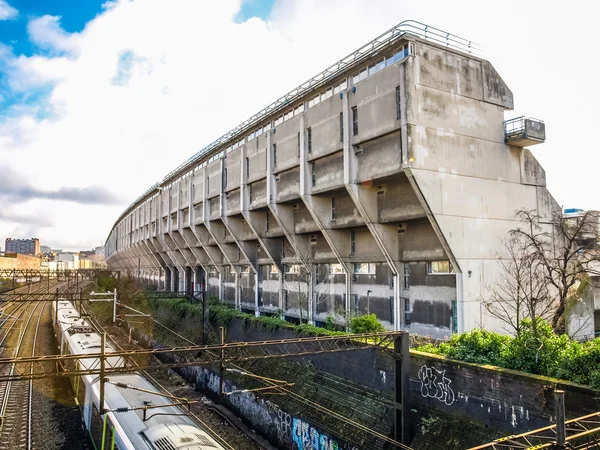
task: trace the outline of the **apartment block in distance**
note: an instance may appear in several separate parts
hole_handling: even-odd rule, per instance
[[[480,56],[472,42],[414,21],[406,20],[274,102],[190,158],[141,195],[118,219],[108,235],[105,252],[109,266],[156,284],[160,289],[192,293],[204,291],[235,307],[259,315],[280,315],[291,321],[323,324],[329,316],[341,324],[356,314],[374,313],[384,326],[439,337],[481,326],[500,328],[481,308],[485,289],[501,275],[502,241],[516,225],[515,211],[520,208],[533,209],[546,221],[558,206],[546,188],[545,172],[526,147],[545,141],[544,122],[523,117],[505,121],[505,112],[513,109],[513,94],[491,64]],[[163,165],[168,162],[169,151],[165,149]]]
[[[40,254],[41,252],[39,239],[35,238],[29,239],[17,239],[7,238],[5,241],[5,252],[9,253],[26,254],[36,256]]]

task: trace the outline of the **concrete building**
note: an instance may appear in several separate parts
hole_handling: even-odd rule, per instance
[[[35,256],[39,255],[41,252],[39,239],[35,238],[29,239],[17,239],[7,238],[5,241],[5,252],[10,253],[27,254]]]
[[[546,188],[545,173],[526,146],[545,141],[544,123],[538,120],[521,118],[505,122],[504,112],[513,108],[513,94],[490,63],[478,56],[472,42],[414,21],[403,22],[276,101],[189,159],[144,193],[118,218],[104,246],[109,266],[157,283],[160,288],[191,292],[204,290],[239,308],[259,314],[280,314],[292,320],[306,319],[319,325],[330,315],[341,323],[354,313],[375,313],[385,327],[438,336],[474,328],[481,323],[496,327],[481,311],[480,300],[488,283],[493,283],[500,271],[501,240],[517,224],[514,213],[519,207],[532,209],[545,219],[558,207]]]

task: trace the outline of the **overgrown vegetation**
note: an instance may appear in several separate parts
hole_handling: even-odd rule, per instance
[[[537,338],[534,334],[531,320],[523,319],[521,326],[521,334],[516,338],[484,330],[478,329],[461,334],[455,334],[447,341],[437,345],[426,344],[416,348],[420,351],[442,355],[449,358],[469,362],[495,365],[500,367],[553,377],[589,385],[600,390],[600,338],[585,342],[574,341],[566,335],[557,335],[548,322],[538,319],[536,328]]]
[[[386,331],[382,325],[378,320],[375,314],[368,314],[352,318],[350,322],[350,329],[352,333],[363,333],[382,332]]]

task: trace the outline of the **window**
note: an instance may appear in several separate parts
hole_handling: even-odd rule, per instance
[[[343,142],[343,112],[340,112],[339,116],[339,120],[340,138],[340,142]]]
[[[344,274],[344,271],[342,266],[343,265],[335,263],[337,264],[329,264],[329,273],[332,274]]]
[[[452,332],[454,333],[458,333],[458,316],[457,305],[457,301],[453,300],[451,304],[452,304]]]
[[[455,273],[451,263],[448,261],[433,261],[428,263],[428,274],[451,274]]]
[[[273,167],[276,167],[277,163],[277,144],[273,144]]]
[[[335,197],[332,197],[331,202],[331,209],[332,221],[335,221],[336,219],[335,199]]]
[[[312,151],[312,132],[311,128],[309,128],[307,129],[308,153],[311,153]]]
[[[355,105],[353,108],[352,106],[352,110],[353,130],[353,135],[357,135],[358,133],[358,115],[357,108]]]
[[[267,211],[265,214],[265,223],[266,231],[269,231],[269,214]]]
[[[300,132],[298,132],[297,135],[297,156],[299,160],[300,158]]]
[[[400,120],[401,118],[401,93],[399,85],[397,88],[396,86],[396,104],[397,120]]]
[[[247,179],[249,176],[249,157],[246,157],[245,160],[246,176]]]
[[[300,265],[298,264],[286,264],[288,265],[284,265],[284,269],[285,273],[296,274],[300,273]]]
[[[316,185],[316,163],[313,162],[312,165],[311,171],[312,187],[315,187]]]
[[[249,201],[250,205],[252,202],[252,186],[251,184],[249,185],[248,186]]]
[[[350,232],[350,256],[354,256],[355,254],[355,232],[356,231],[352,230]]]
[[[288,290],[285,290],[284,293],[284,308],[285,310],[289,309],[289,305]]]
[[[354,266],[354,273],[357,274],[367,274],[374,275],[376,272],[376,264],[372,263],[355,263]]]
[[[223,188],[224,190],[227,186],[227,168],[224,168],[223,171],[223,178],[222,182]]]
[[[410,305],[410,301],[408,298],[404,298],[404,311],[405,325],[410,325],[411,321]]]
[[[358,313],[359,311],[359,296],[356,294],[354,294],[354,309],[355,313]]]
[[[409,289],[410,285],[409,277],[410,275],[410,268],[408,264],[404,263],[403,272],[403,288],[405,289]]]

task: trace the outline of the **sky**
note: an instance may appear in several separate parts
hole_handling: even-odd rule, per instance
[[[546,121],[547,143],[530,148],[546,171],[549,190],[562,206],[600,209],[592,184],[599,159],[593,130],[598,126],[600,92],[597,86],[598,63],[595,32],[598,9],[593,2],[574,0],[570,2],[507,0],[500,5],[468,0],[218,0],[0,0],[0,248],[5,238],[39,237],[42,245],[69,250],[80,250],[101,245],[121,212],[146,189],[199,150],[289,90],[403,20],[414,19],[477,42],[514,94],[515,110],[506,112],[506,119],[525,114]]]

